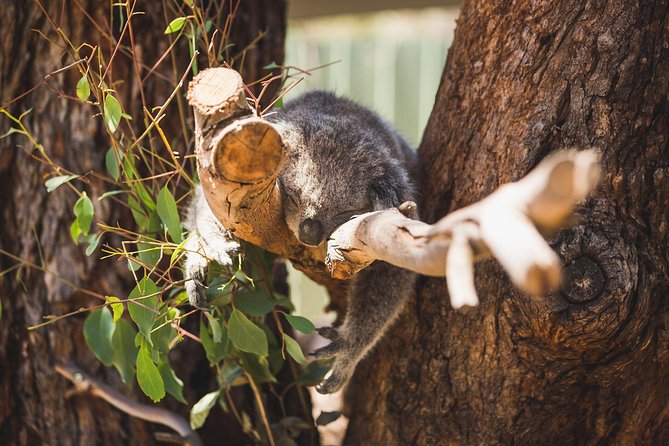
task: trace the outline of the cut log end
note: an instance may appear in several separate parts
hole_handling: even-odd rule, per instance
[[[246,102],[246,96],[244,90],[244,85],[241,76],[234,69],[220,68],[210,68],[199,73],[189,85],[187,96],[189,102],[199,114],[206,116],[220,114],[222,117],[231,116],[240,110],[246,110],[249,108]]]
[[[216,175],[228,181],[241,184],[256,184],[276,177],[284,161],[286,152],[286,146],[282,138],[273,126],[260,118],[254,117],[239,121],[227,128],[215,146],[212,160],[214,170]]]

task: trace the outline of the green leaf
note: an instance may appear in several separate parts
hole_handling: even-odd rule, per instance
[[[227,331],[224,338],[222,334],[221,342],[217,343],[214,342],[208,328],[202,319],[200,322],[200,330],[199,335],[208,360],[212,365],[220,362],[221,360],[230,355],[230,349],[228,343]]]
[[[157,204],[157,212],[163,224],[167,230],[173,242],[178,244],[182,241],[181,232],[180,219],[175,199],[169,190],[166,185],[159,192]]]
[[[203,426],[211,410],[214,406],[222,390],[217,390],[217,391],[209,393],[202,397],[192,408],[190,414],[190,424],[192,429],[197,429]]]
[[[152,244],[142,243],[138,242],[137,247],[138,251],[137,254],[141,261],[150,267],[152,267],[158,263],[162,257],[162,250],[158,245]],[[140,240],[146,240],[145,238],[140,236]]]
[[[341,415],[341,413],[337,411],[329,412],[325,412],[323,411],[318,417],[315,423],[319,426],[324,426],[338,419]]]
[[[83,329],[85,340],[89,348],[104,365],[109,366],[113,364],[113,356],[112,339],[115,329],[115,325],[112,318],[111,312],[106,308],[100,308],[90,313],[85,320]]]
[[[138,299],[136,303],[132,301],[128,302],[128,310],[132,319],[137,325],[140,331],[151,345],[153,345],[151,338],[151,331],[154,321],[159,314],[155,311],[159,303],[158,287],[151,279],[144,277],[130,293],[127,299]],[[145,296],[150,296],[152,297],[141,298]]]
[[[187,5],[192,7],[193,5],[193,0],[184,0],[184,3]]]
[[[113,314],[113,321],[116,322],[121,318],[124,310],[123,304],[121,303],[119,298],[114,296],[107,296],[106,303],[111,307]]]
[[[165,384],[158,369],[152,360],[149,351],[145,348],[141,348],[137,356],[136,369],[137,367],[137,380],[142,391],[155,402],[160,401],[165,395]]]
[[[204,313],[208,320],[212,333],[212,338],[214,343],[220,343],[222,336],[222,331],[221,326],[217,319],[212,316],[208,311]]]
[[[113,147],[107,150],[105,157],[105,165],[108,172],[112,178],[116,181],[118,181],[120,174],[119,166],[117,158],[116,153]],[[122,152],[119,151],[119,156],[121,160],[123,157]]]
[[[94,252],[97,247],[102,236],[102,232],[98,234],[90,234],[86,236],[81,238],[80,242],[88,243],[86,248],[85,251],[86,256],[90,256]]]
[[[152,340],[156,351],[163,354],[164,358],[169,351],[169,348],[172,341],[177,335],[176,330],[170,325],[176,314],[177,309],[170,309],[168,314],[160,316],[154,323],[154,327],[161,327],[159,328],[154,328],[152,332]]]
[[[324,377],[330,369],[331,359],[321,358],[310,362],[298,377],[295,382],[305,386],[314,386],[322,382]]]
[[[234,363],[226,361],[220,368],[219,378],[219,382],[223,383],[226,388],[231,388],[229,387],[244,385],[248,383],[246,376],[243,369],[238,365]]]
[[[141,268],[141,265],[134,256],[129,256],[127,259],[128,265],[128,269],[131,271],[136,271]]]
[[[310,334],[314,332],[315,328],[312,322],[307,319],[307,318],[299,316],[287,314],[284,314],[284,316],[291,326],[296,330],[306,334]]]
[[[111,196],[118,195],[118,194],[127,193],[127,191],[121,190],[113,190],[115,191],[110,191],[106,192],[100,196],[97,200],[98,201],[100,201]]]
[[[93,203],[87,195],[86,192],[82,192],[82,194],[79,199],[75,203],[73,210],[80,230],[82,234],[88,234],[93,219],[94,211]]]
[[[119,126],[122,113],[122,109],[120,104],[116,98],[111,94],[107,94],[104,100],[103,111],[105,122],[110,132],[113,133],[117,130],[118,126]]]
[[[271,70],[276,68],[280,68],[279,64],[278,66],[274,61],[269,64],[263,67],[263,68],[267,70]]]
[[[129,322],[124,319],[119,319],[116,323],[116,328],[112,337],[113,355],[113,365],[118,371],[124,383],[127,384],[131,383],[135,373],[135,366],[137,359],[138,349],[135,345],[134,340],[137,334],[137,332]]]
[[[80,230],[79,224],[77,220],[76,220],[71,224],[70,229],[70,234],[75,244],[79,244],[79,237],[82,233],[81,228]]]
[[[291,337],[284,333],[283,338],[285,342],[286,350],[295,361],[300,364],[305,364],[307,361],[297,341]]]
[[[194,236],[194,234],[190,234],[187,238],[183,239],[177,246],[172,253],[170,259],[170,267],[171,267],[178,261],[186,243]]]
[[[76,95],[81,101],[85,101],[89,98],[90,94],[90,88],[86,74],[77,82],[76,89]]]
[[[76,175],[62,175],[60,176],[53,177],[46,181],[45,184],[48,193],[52,192],[60,186],[76,178]]]
[[[149,211],[153,211],[156,209],[156,205],[153,200],[151,195],[145,185],[138,181],[132,183],[133,188],[141,200],[144,205]]]
[[[173,370],[167,362],[163,362],[158,367],[159,371],[165,385],[166,392],[171,395],[178,401],[184,404],[188,404],[183,394],[183,381],[178,378]]]
[[[129,195],[128,198],[128,205],[130,209],[135,221],[141,232],[143,232],[147,225],[148,220],[148,216],[143,207],[133,196]]]
[[[178,17],[171,21],[167,27],[164,32],[164,34],[169,34],[180,31],[181,30],[185,23],[186,19],[185,17]]]
[[[275,382],[277,381],[271,372],[267,358],[247,353],[241,352],[239,355],[243,369],[247,371],[258,383],[268,382]]]
[[[228,332],[233,345],[239,350],[256,354],[260,356],[268,356],[268,345],[266,336],[263,330],[250,321],[244,314],[234,308],[228,322]]]
[[[274,302],[269,299],[262,290],[256,289],[250,292],[241,294],[241,293],[236,296],[234,302],[236,308],[251,316],[263,316],[269,312],[274,308]]]

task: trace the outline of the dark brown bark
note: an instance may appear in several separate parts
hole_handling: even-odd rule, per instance
[[[130,390],[123,385],[115,371],[102,367],[85,345],[82,334],[84,316],[71,318],[28,333],[27,327],[40,322],[43,315],[60,314],[99,302],[71,288],[56,278],[31,268],[0,277],[0,297],[3,309],[0,325],[0,444],[86,445],[153,444],[153,426],[125,415],[102,401],[84,395],[66,398],[65,392],[72,386],[52,369],[57,361],[71,360],[135,399],[146,400],[138,389]],[[0,248],[58,274],[78,287],[91,289],[106,294],[124,296],[133,287],[124,262],[99,261],[96,255],[86,258],[82,248],[73,245],[67,229],[73,219],[72,206],[76,196],[64,186],[47,195],[43,182],[50,169],[30,157],[31,147],[24,137],[12,135],[0,141]],[[32,107],[32,112],[24,121],[55,162],[74,172],[84,174],[92,170],[104,171],[104,155],[108,147],[101,117],[92,117],[93,109],[77,102],[63,99],[45,86],[6,107],[15,116]],[[59,40],[52,25],[34,1],[4,1],[0,13],[5,33],[0,48],[0,106],[43,81],[45,75],[73,62],[64,51],[31,30],[36,29],[55,41]],[[230,37],[236,48],[244,48],[263,30],[268,35],[247,51],[244,68],[247,81],[255,80],[262,72],[262,67],[272,62],[282,63],[285,31],[285,2],[266,0],[242,1]],[[101,25],[109,24],[110,3],[91,0],[73,1],[42,1],[53,21],[65,31],[75,45],[85,42],[102,45],[108,61],[113,46],[83,14],[84,10]],[[172,17],[175,11],[164,12],[162,2],[140,1],[136,8],[147,13],[134,18],[136,52],[147,66],[152,66],[167,48],[169,41],[164,35],[165,15]],[[192,403],[211,389],[214,377],[200,348],[180,349],[172,358],[186,385],[186,398]],[[116,90],[124,106],[136,116],[142,116],[137,80],[131,60],[120,51],[113,63],[113,78],[125,80]],[[217,407],[203,431],[203,439],[214,443],[226,438],[227,444],[247,444],[248,440],[232,417],[225,417]],[[106,222],[122,221],[129,228],[131,219],[106,201],[94,200],[105,191],[102,184],[89,175],[87,189],[95,204],[97,215]],[[49,85],[72,96],[80,75],[75,69],[51,77]],[[161,105],[171,92],[171,83],[152,80],[145,84],[148,102]],[[184,72],[188,60],[188,48],[177,46],[178,72]],[[157,68],[163,76],[173,79],[170,57]],[[17,263],[0,254],[0,271]],[[6,133],[11,123],[2,115],[0,119],[0,133]],[[219,26],[223,27],[228,7],[227,3],[221,11]],[[176,119],[172,124],[163,124],[167,131],[180,128]],[[174,404],[173,408],[185,413],[188,408]],[[112,32],[115,38],[119,37],[117,21]],[[175,103],[172,107],[175,120],[178,115]],[[206,58],[201,58],[200,67],[206,66]]]
[[[666,334],[669,286],[669,6],[666,1],[542,0],[501,1],[473,0],[464,5],[433,112],[419,151],[423,167],[422,214],[428,222],[486,196],[502,183],[520,178],[550,152],[567,148],[595,148],[602,152],[604,178],[596,194],[580,209],[581,222],[559,234],[553,244],[565,264],[564,287],[559,294],[533,300],[515,290],[497,265],[490,261],[477,266],[477,285],[481,306],[456,312],[450,308],[444,279],[419,279],[416,298],[380,346],[360,366],[346,398],[351,417],[347,445],[524,444],[667,444],[669,440],[669,339]]]

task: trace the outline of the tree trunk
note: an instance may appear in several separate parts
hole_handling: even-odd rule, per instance
[[[71,207],[76,197],[64,186],[48,195],[43,182],[50,169],[29,157],[32,150],[26,138],[15,134],[0,140],[0,248],[55,274],[46,274],[27,266],[0,277],[1,316],[0,321],[0,444],[88,445],[153,444],[153,425],[128,417],[101,400],[86,396],[67,397],[71,385],[52,369],[57,362],[71,360],[136,399],[145,400],[137,388],[130,392],[120,381],[117,374],[101,366],[85,344],[81,331],[85,314],[27,332],[27,327],[42,322],[43,315],[60,314],[100,302],[62,282],[55,273],[79,288],[125,297],[133,285],[125,262],[99,261],[98,254],[88,257],[71,241],[68,228],[74,218]],[[41,1],[54,23],[50,21],[34,1],[4,1],[0,13],[5,36],[0,44],[0,107],[44,80],[44,76],[73,62],[60,47],[42,37],[40,33],[61,44],[53,25],[60,26],[76,46],[84,42],[100,45],[108,62],[116,40],[120,37],[118,7],[112,8],[109,3],[94,0],[62,1]],[[57,164],[82,175],[94,170],[104,171],[104,156],[108,147],[102,118],[93,116],[92,107],[62,98],[44,86],[6,107],[15,116],[32,107],[32,111],[23,121]],[[230,37],[236,48],[244,48],[264,30],[269,33],[248,50],[243,71],[250,82],[260,76],[263,65],[282,62],[285,31],[285,1],[267,0],[241,1]],[[144,64],[150,68],[168,48],[169,40],[164,34],[167,17],[174,18],[175,10],[164,10],[161,2],[138,2],[137,10],[146,12],[133,18],[136,52]],[[184,379],[186,395],[191,404],[206,392],[213,375],[200,347],[185,351],[179,348],[173,358],[178,374]],[[188,62],[188,48],[178,44],[175,72],[169,57],[156,70],[168,83],[151,77],[147,84],[147,103],[162,104],[176,85]],[[123,104],[135,116],[142,116],[135,66],[121,50],[113,61],[114,78],[126,81],[116,91]],[[249,444],[236,421],[215,408],[204,430],[203,438],[225,438],[228,444]],[[101,181],[89,174],[87,190],[94,200],[97,215],[107,222],[125,221],[125,227],[131,227],[131,220],[117,208],[96,200],[105,190]],[[49,86],[72,96],[80,74],[74,68],[50,77]],[[211,2],[210,8],[220,7],[217,25],[223,28],[230,2]],[[16,265],[16,261],[0,254],[0,271]],[[177,119],[168,117],[164,129],[181,129]],[[0,134],[10,129],[10,121],[1,115]],[[185,87],[177,98],[185,108]],[[171,106],[173,117],[178,116],[176,104]],[[179,405],[178,410],[185,414],[188,408]],[[131,45],[126,34],[122,44]],[[116,21],[109,26],[110,13]],[[102,33],[115,39],[111,43]],[[207,66],[203,57],[199,66]],[[190,120],[190,109],[184,109]]]
[[[419,152],[423,168],[422,215],[429,222],[486,196],[502,183],[520,178],[550,152],[568,148],[595,148],[602,153],[604,176],[597,193],[579,210],[580,222],[560,233],[552,243],[566,267],[561,292],[535,300],[516,291],[494,261],[478,265],[476,282],[481,303],[478,307],[456,311],[450,308],[444,279],[419,279],[417,295],[390,333],[360,367],[346,395],[350,421],[346,444],[362,445],[509,444],[669,444],[669,338],[666,333],[669,261],[669,5],[666,1],[540,0],[501,1],[471,0],[463,8],[436,101]]]

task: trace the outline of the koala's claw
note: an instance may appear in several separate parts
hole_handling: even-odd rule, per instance
[[[323,347],[319,348],[309,355],[313,356],[317,358],[334,356],[338,353],[341,352],[344,348],[343,342],[341,342],[341,339],[336,339],[329,344]]]
[[[337,372],[334,369],[327,373],[325,378],[320,384],[315,387],[316,391],[322,394],[330,394],[335,392],[341,388],[344,385],[348,378],[348,376],[342,374]]]
[[[206,287],[203,284],[200,280],[193,278],[186,280],[185,285],[186,291],[189,299],[189,303],[194,307],[205,311],[209,311],[213,308],[208,302],[204,291]]]
[[[336,328],[327,326],[328,327],[321,327],[316,329],[317,333],[324,338],[333,341],[339,338],[340,335],[338,330]]]

